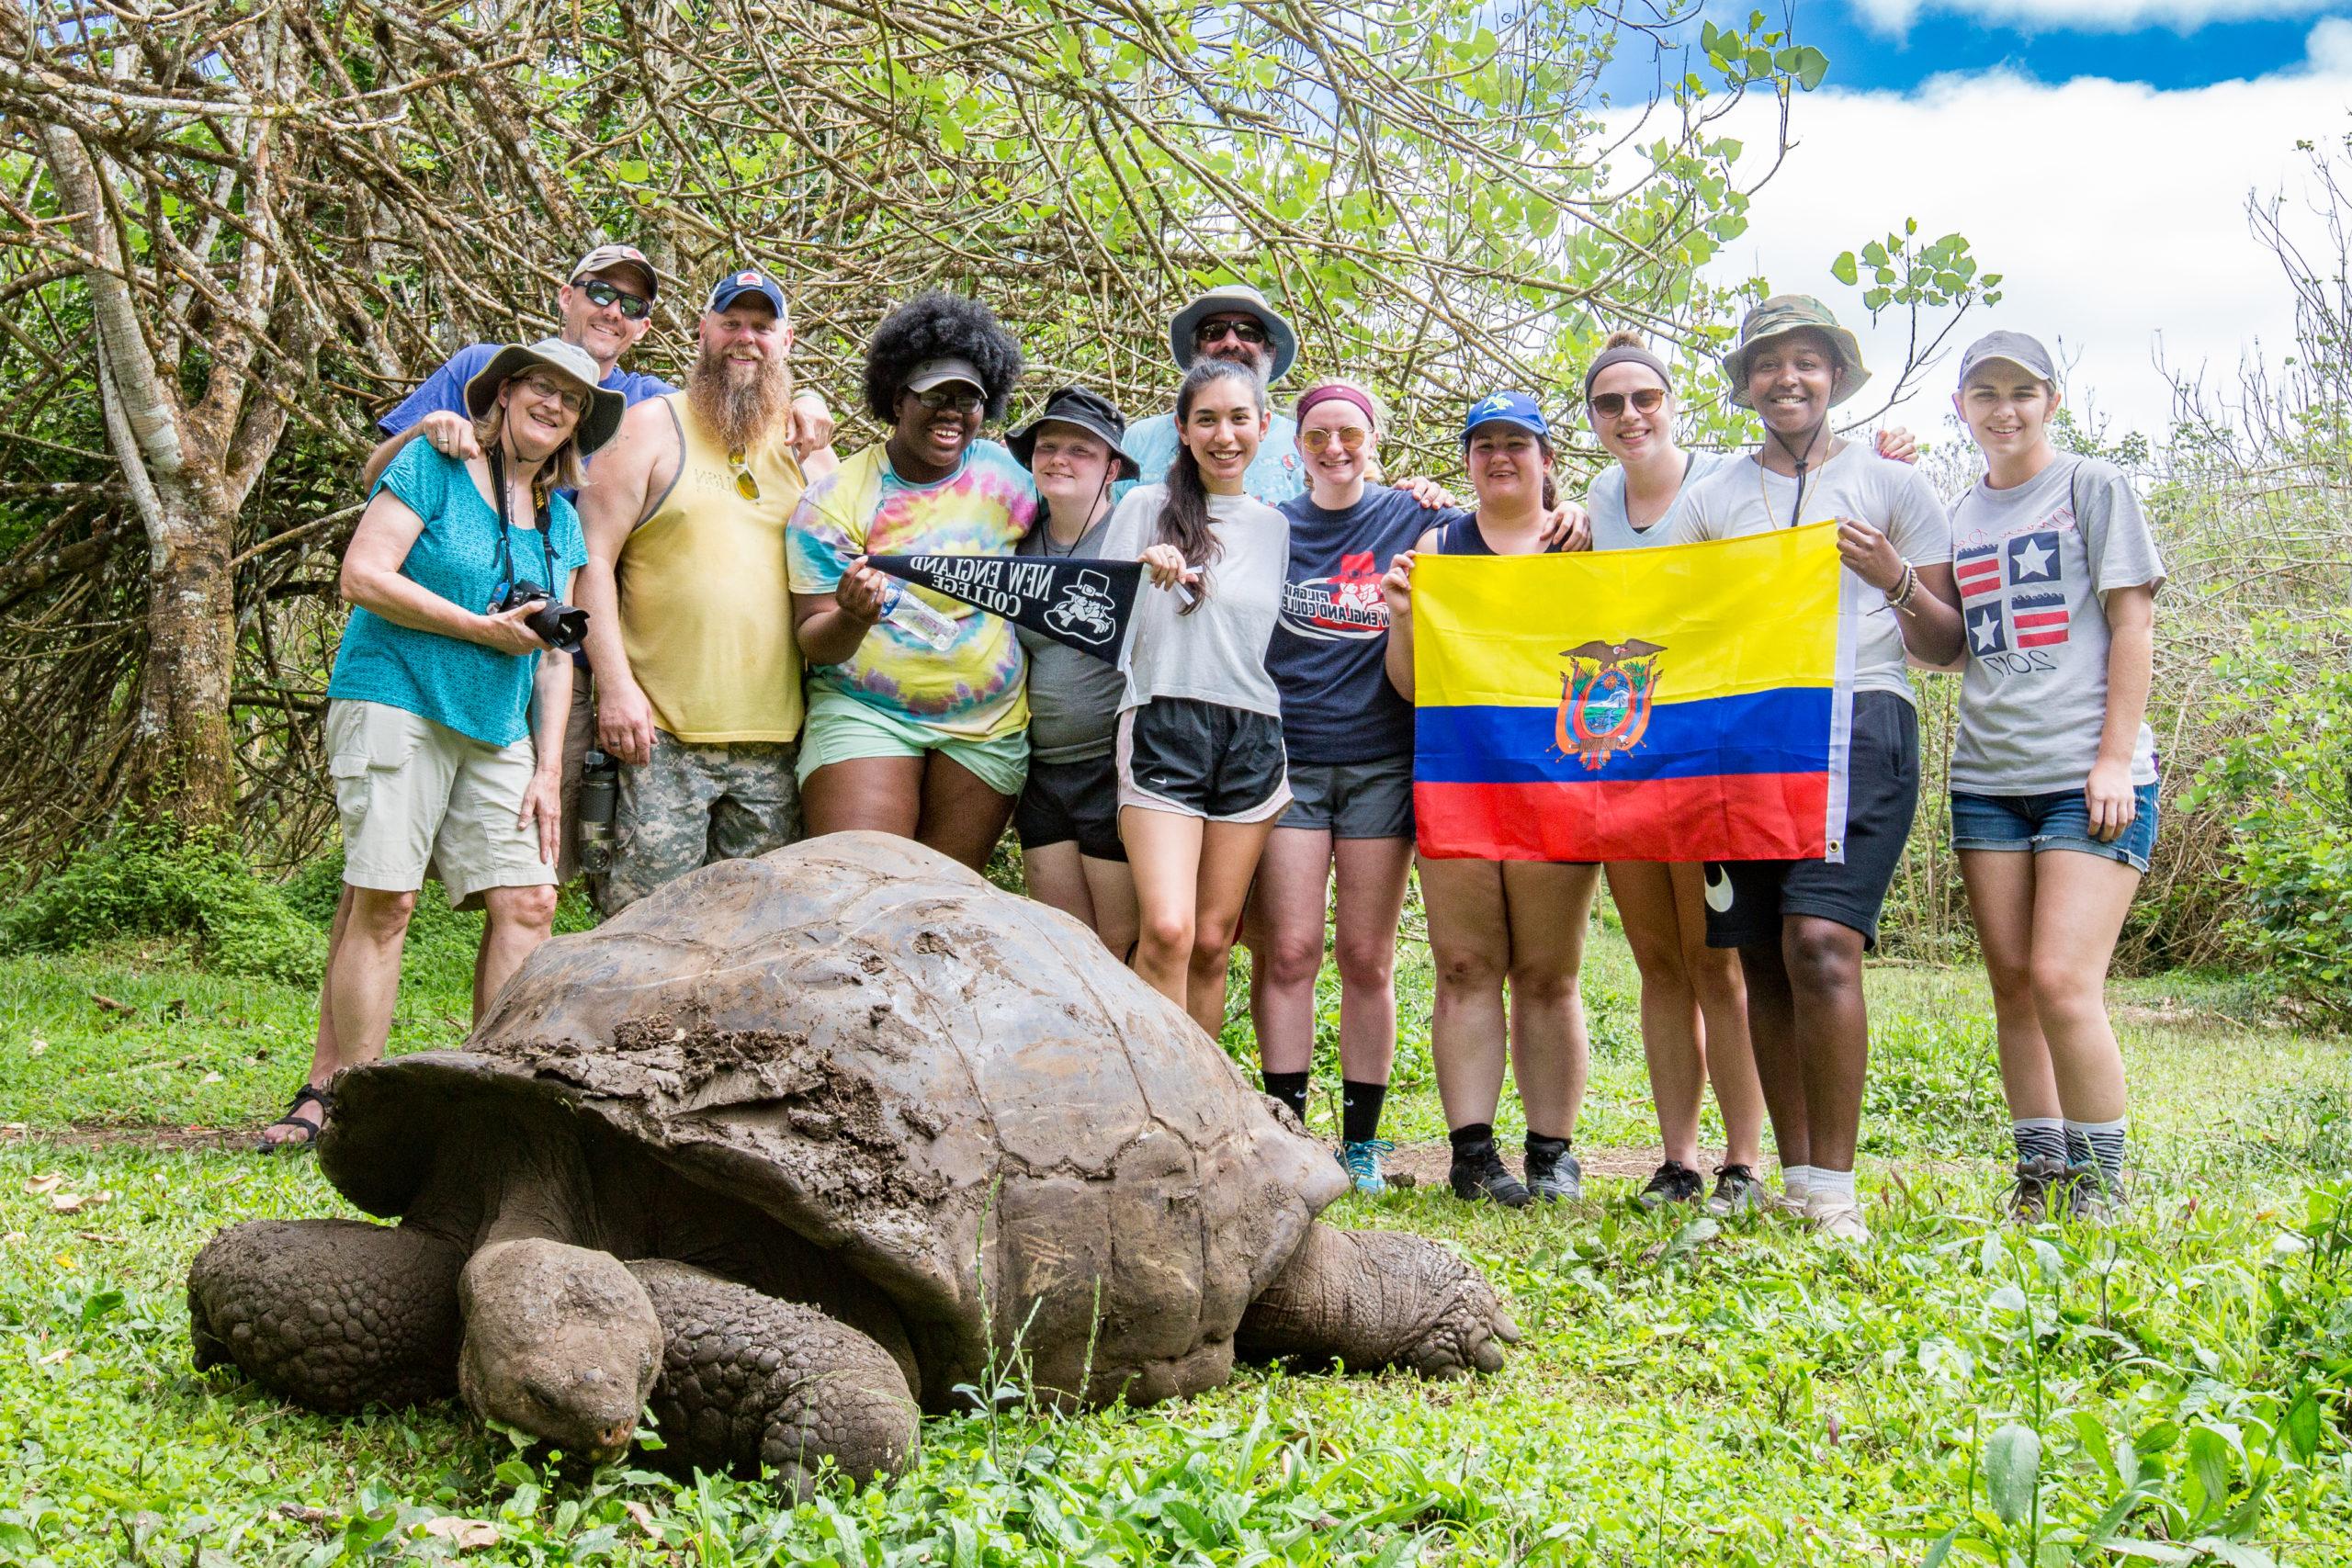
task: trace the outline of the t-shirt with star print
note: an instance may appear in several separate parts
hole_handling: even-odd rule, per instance
[[[2105,461],[2062,454],[2031,480],[1996,491],[1981,479],[1960,502],[1953,515],[1955,580],[1961,593],[1967,660],[1951,767],[1951,786],[1972,794],[2030,795],[2079,789],[2096,761],[2106,716],[2109,639],[2103,598],[2114,589],[2162,585],[2165,571],[2138,499],[2120,469]],[[2143,785],[2157,778],[2153,733],[2143,720],[2132,753],[2132,782]]]

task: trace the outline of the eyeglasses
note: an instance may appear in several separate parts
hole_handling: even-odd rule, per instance
[[[985,394],[968,387],[950,384],[916,391],[910,389],[910,394],[927,410],[933,412],[950,410],[966,415],[981,409],[986,400]]]
[[[1628,394],[1611,392],[1596,394],[1590,400],[1590,407],[1595,413],[1603,418],[1616,418],[1623,414],[1629,400],[1635,411],[1642,413],[1649,413],[1660,407],[1666,396],[1663,389],[1645,388]]]
[[[1236,337],[1244,344],[1258,345],[1268,342],[1268,333],[1263,325],[1254,321],[1224,319],[1205,321],[1195,328],[1195,344],[1204,346],[1218,342],[1227,335]]]
[[[729,450],[728,460],[733,471],[734,485],[740,496],[746,501],[755,502],[760,499],[761,491],[755,477],[750,470],[744,447],[737,446]]]
[[[582,413],[590,402],[587,395],[576,388],[541,376],[532,375],[517,377],[514,382],[519,388],[543,399],[556,399],[566,409],[575,414]]]
[[[582,293],[598,309],[616,306],[624,319],[633,321],[644,319],[650,313],[651,302],[646,299],[622,289],[606,280],[599,278],[590,280],[580,286]]]
[[[1370,438],[1370,432],[1362,426],[1350,425],[1336,430],[1321,427],[1309,429],[1300,433],[1299,441],[1309,452],[1323,452],[1335,442],[1348,453],[1357,453],[1363,449]]]

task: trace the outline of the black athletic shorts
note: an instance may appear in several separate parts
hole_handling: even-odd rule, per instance
[[[1114,757],[1107,752],[1097,757],[1064,762],[1032,761],[1012,820],[1020,842],[1025,850],[1075,840],[1082,855],[1122,863],[1127,858],[1117,828],[1117,775]]]
[[[1159,697],[1120,715],[1117,746],[1119,803],[1228,822],[1253,823],[1279,815],[1290,802],[1285,750],[1279,717],[1188,698]]]
[[[1707,941],[1711,947],[1730,948],[1779,941],[1784,915],[1824,918],[1860,931],[1873,949],[1883,900],[1907,841],[1916,808],[1918,782],[1917,723],[1911,703],[1888,692],[1861,692],[1855,695],[1849,776],[1849,806],[1842,863],[1814,860],[1710,863],[1706,868]]]

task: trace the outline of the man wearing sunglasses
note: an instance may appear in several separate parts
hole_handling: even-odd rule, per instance
[[[580,502],[589,556],[575,589],[590,617],[587,648],[595,673],[598,742],[621,763],[611,867],[595,894],[607,915],[711,860],[752,857],[799,838],[802,821],[795,770],[803,716],[802,666],[786,589],[785,529],[808,479],[836,467],[830,446],[803,457],[796,449],[789,312],[780,285],[762,268],[742,265],[719,278],[697,322],[698,355],[683,390],[632,406]]]
[[[1178,368],[1185,371],[1201,355],[1248,365],[1269,388],[1288,373],[1298,355],[1295,328],[1251,286],[1234,284],[1213,288],[1195,299],[1170,320],[1170,344]],[[1243,480],[1249,495],[1274,506],[1306,492],[1306,472],[1296,446],[1297,425],[1293,416],[1277,410]],[[1123,482],[1115,491],[1121,498],[1135,484],[1162,481],[1179,448],[1173,413],[1162,413],[1144,419],[1129,428],[1125,447],[1139,467],[1140,480]]]

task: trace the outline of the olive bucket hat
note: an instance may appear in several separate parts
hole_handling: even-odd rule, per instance
[[[1736,345],[1721,361],[1732,403],[1752,409],[1747,388],[1749,359],[1764,343],[1801,331],[1817,331],[1831,341],[1841,361],[1844,372],[1828,399],[1833,407],[1847,400],[1871,379],[1853,333],[1840,325],[1826,304],[1808,295],[1787,294],[1770,297],[1750,310],[1743,319]]]
[[[514,375],[535,367],[545,367],[590,393],[589,406],[581,413],[573,437],[582,457],[599,450],[618,432],[627,404],[621,393],[601,387],[597,365],[584,349],[551,336],[530,345],[512,344],[502,347],[484,367],[466,383],[465,397],[469,416],[480,419],[489,412],[503,384]]]

